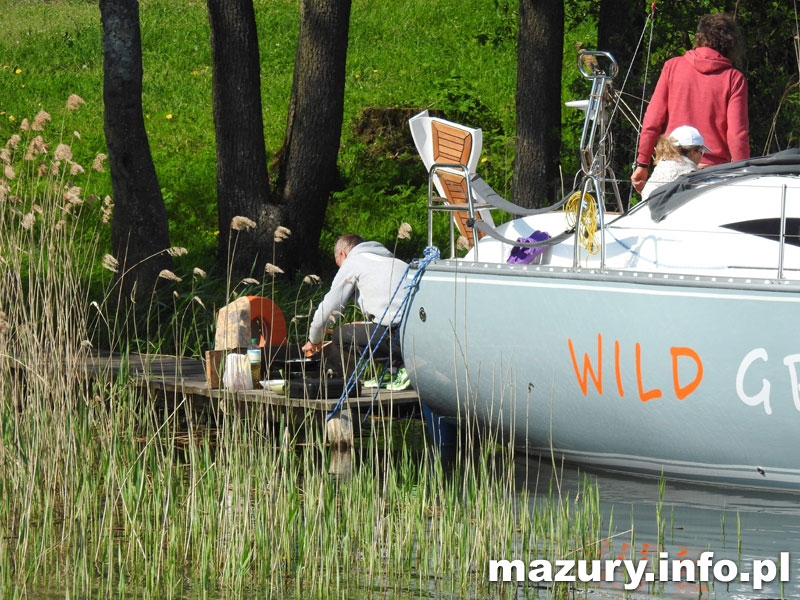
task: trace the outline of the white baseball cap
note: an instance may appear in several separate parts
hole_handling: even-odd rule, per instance
[[[685,147],[697,146],[702,147],[704,152],[710,152],[710,149],[704,145],[703,137],[697,129],[691,126],[684,125],[676,128],[669,134],[669,137],[675,139],[678,146]]]

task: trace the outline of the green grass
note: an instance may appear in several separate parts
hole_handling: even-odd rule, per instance
[[[408,220],[417,232],[412,242],[400,247],[405,259],[418,256],[425,240],[424,206],[426,174],[412,147],[406,145],[403,168],[398,173],[381,149],[381,140],[360,141],[351,134],[363,110],[370,107],[436,108],[448,116],[485,129],[485,162],[479,166],[484,177],[502,193],[508,193],[513,156],[516,4],[507,1],[425,2],[406,0],[378,3],[356,0],[352,6],[340,165],[344,186],[329,212],[322,247],[325,258],[336,235],[353,230],[391,245],[397,225]],[[215,150],[211,100],[211,59],[208,20],[204,1],[176,3],[165,0],[144,0],[140,3],[143,55],[143,108],[151,149],[168,210],[172,245],[188,248],[205,270],[212,264],[217,232]],[[69,94],[75,93],[87,101],[70,126],[82,134],[82,161],[104,151],[102,88],[102,34],[98,4],[86,0],[28,1],[0,0],[0,137],[5,138],[18,129],[21,118],[32,118],[41,108],[53,112],[60,108]],[[298,2],[283,0],[255,0],[260,47],[264,133],[269,158],[283,143],[299,17]],[[573,36],[585,40],[588,20],[565,40],[565,63],[573,70]],[[99,196],[112,193],[107,172],[96,183]],[[376,152],[365,157],[365,145]]]

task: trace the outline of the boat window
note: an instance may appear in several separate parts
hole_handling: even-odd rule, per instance
[[[771,218],[757,219],[721,225],[722,227],[743,233],[751,234],[775,241],[778,241],[780,236],[780,218]],[[785,241],[789,244],[800,247],[800,218],[794,217],[786,217]]]

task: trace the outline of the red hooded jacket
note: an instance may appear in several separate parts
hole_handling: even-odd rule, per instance
[[[704,155],[702,163],[717,164],[749,158],[749,129],[746,79],[741,72],[733,68],[729,60],[713,49],[706,47],[700,47],[689,51],[683,56],[670,59],[665,63],[652,98],[645,114],[638,150],[637,161],[646,164],[650,163],[655,145],[660,135],[669,133],[678,126],[689,125],[698,129],[711,152]]]

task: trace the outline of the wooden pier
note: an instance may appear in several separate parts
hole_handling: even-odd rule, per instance
[[[123,354],[105,352],[90,356],[85,364],[91,377],[110,383],[126,373],[137,387],[175,400],[188,401],[194,410],[208,409],[214,414],[246,414],[259,407],[276,417],[281,414],[293,423],[310,421],[326,424],[326,431],[329,441],[344,444],[350,443],[354,434],[353,423],[357,423],[368,413],[379,419],[413,413],[419,409],[419,398],[415,390],[393,391],[381,389],[376,396],[372,393],[347,398],[335,418],[325,421],[326,417],[335,407],[340,398],[313,399],[306,397],[294,397],[264,389],[234,391],[209,387],[206,377],[204,361],[197,359],[157,354]]]

